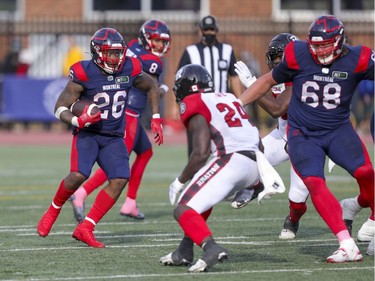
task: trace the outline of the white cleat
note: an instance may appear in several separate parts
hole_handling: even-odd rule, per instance
[[[176,257],[172,257],[173,252],[172,252],[167,255],[162,257],[161,257],[159,261],[164,265],[168,265],[173,266],[189,265],[193,262],[191,261],[189,261],[183,258],[179,257],[176,254]]]
[[[340,248],[332,254],[332,255],[328,257],[326,261],[329,263],[334,263],[353,262],[362,261],[363,257],[353,239],[347,239],[340,243]]]
[[[282,230],[278,238],[282,240],[290,240],[295,238],[296,236],[294,232],[289,229],[282,229]]]
[[[374,238],[375,232],[375,222],[374,220],[368,219],[362,226],[358,232],[357,239],[358,241],[363,242],[369,242]]]
[[[208,268],[208,266],[206,262],[201,259],[197,259],[199,260],[192,266],[187,270],[192,273],[206,272]]]

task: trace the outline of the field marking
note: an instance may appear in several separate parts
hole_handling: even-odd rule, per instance
[[[374,267],[340,267],[334,268],[318,268],[314,269],[308,268],[282,269],[269,270],[269,269],[234,271],[209,272],[201,273],[203,276],[210,275],[229,275],[233,276],[233,274],[245,274],[268,273],[295,273],[299,272],[311,274],[311,273],[323,271],[345,271],[352,270],[357,271],[370,270],[374,270]],[[141,278],[148,278],[157,277],[161,278],[170,277],[196,276],[196,273],[190,273],[177,273],[155,274],[141,274],[119,275],[97,276],[90,276],[92,277],[85,276],[65,277],[55,278],[51,277],[47,278],[33,278],[29,280],[36,281],[52,281],[75,280],[100,280],[119,279],[134,278],[132,279]],[[14,281],[18,279],[10,279],[8,280],[2,280],[5,281]]]
[[[240,245],[263,246],[267,246],[277,244],[294,242],[292,243],[297,244],[303,244],[303,246],[315,247],[328,246],[333,246],[337,245],[337,240],[333,238],[331,239],[316,239],[308,240],[304,239],[291,241],[276,240],[260,241],[233,241],[239,239],[251,239],[251,237],[246,237],[242,236],[236,237],[237,236],[221,237],[219,236],[214,239],[219,243],[225,245]],[[162,247],[172,247],[177,245],[181,238],[181,233],[163,233],[161,234],[151,234],[129,235],[119,235],[99,236],[96,237],[100,239],[123,238],[146,237],[169,237],[166,239],[151,239],[151,241],[158,242],[158,244],[141,244],[137,245],[133,244],[129,245],[106,245],[106,248],[111,249],[139,248]],[[3,252],[21,252],[36,251],[73,250],[92,249],[82,244],[79,246],[45,247],[16,248],[12,249],[0,249],[0,253]],[[360,242],[356,244],[367,244],[369,242]],[[172,236],[176,236],[176,238],[169,238]],[[168,242],[177,242],[172,244]],[[72,242],[75,240],[71,239],[70,241]],[[166,242],[168,243],[159,243],[161,242]]]

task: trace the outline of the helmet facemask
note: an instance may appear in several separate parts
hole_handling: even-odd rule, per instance
[[[105,72],[109,74],[113,74],[119,71],[124,63],[125,55],[126,48],[124,47],[120,44],[112,44],[112,46],[107,45],[103,45],[100,50],[100,48],[96,48],[97,53],[99,58],[95,61],[97,65],[101,67]]]
[[[311,24],[309,31],[308,39],[307,40],[310,52],[313,58],[318,64],[325,65],[329,65],[333,63],[342,53],[343,47],[344,49],[345,39],[344,26],[340,20],[334,16],[330,15],[326,15],[318,18]]]
[[[144,23],[140,29],[138,40],[140,45],[142,45],[146,50],[159,57],[164,57],[170,49],[171,37],[169,27],[163,22],[159,20],[151,20]]]
[[[127,46],[121,34],[116,30],[112,28],[101,28],[92,36],[90,46],[90,52],[93,60],[95,64],[108,74],[112,74],[116,73],[121,70],[123,64],[125,60],[125,55]]]
[[[150,51],[151,52],[155,55],[159,57],[163,57],[166,55],[170,48],[170,38],[168,34],[152,34],[151,36],[145,36],[147,43],[146,50]]]
[[[318,62],[323,65],[328,65],[332,63],[335,59],[341,55],[342,49],[341,47],[340,49],[340,42],[345,40],[343,40],[341,35],[338,35],[333,38],[332,38],[325,40],[321,37],[312,37],[309,41],[309,45],[310,51]]]

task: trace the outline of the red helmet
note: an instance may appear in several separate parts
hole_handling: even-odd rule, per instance
[[[121,34],[116,30],[112,28],[101,28],[92,36],[91,40],[90,49],[93,61],[102,69],[109,74],[114,74],[120,70],[125,60],[125,55],[127,46]]]
[[[163,21],[157,20],[149,20],[144,23],[140,29],[139,36],[138,40],[140,45],[142,45],[146,50],[151,52],[158,57],[162,57],[166,55],[170,48],[171,38],[169,27]],[[159,39],[163,43],[161,47],[156,46],[152,41],[154,39]]]
[[[345,41],[344,27],[342,23],[339,19],[332,15],[326,15],[318,18],[312,23],[309,30],[308,41],[309,48],[312,55],[315,61],[320,64],[324,65],[328,65],[332,63],[342,52]]]

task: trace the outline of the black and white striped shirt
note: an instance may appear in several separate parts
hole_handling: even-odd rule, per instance
[[[199,64],[205,67],[208,71],[212,77],[214,82],[216,92],[220,92],[225,93],[231,91],[228,87],[228,77],[237,75],[234,69],[235,69],[234,65],[236,60],[232,46],[228,44],[216,42],[213,46],[207,46],[199,42],[198,44],[187,46],[180,60],[179,64],[179,68],[185,65],[190,64]]]

